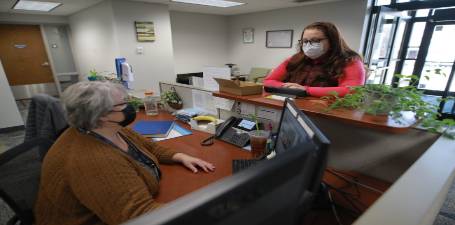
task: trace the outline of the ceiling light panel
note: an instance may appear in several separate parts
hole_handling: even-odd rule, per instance
[[[50,2],[32,1],[20,0],[14,5],[13,9],[20,10],[39,11],[43,11],[48,12],[54,9],[62,4],[63,3],[54,2]]]
[[[201,5],[209,6],[222,7],[224,8],[229,7],[237,6],[245,4],[245,3],[229,1],[221,0],[171,0],[174,2],[185,3]]]

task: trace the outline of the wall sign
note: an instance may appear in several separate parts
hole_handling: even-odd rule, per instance
[[[20,49],[26,48],[28,46],[25,44],[14,44],[14,47]]]

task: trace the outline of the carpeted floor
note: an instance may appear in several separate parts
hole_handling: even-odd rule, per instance
[[[25,131],[23,130],[18,130],[20,131],[16,131],[5,133],[0,133],[0,154],[7,150],[8,149],[17,145],[23,142],[25,135]],[[11,218],[13,214],[12,210],[0,199],[0,225],[5,225],[9,218]]]
[[[0,154],[13,147],[23,142],[25,135],[25,130],[14,131],[10,132],[0,133]],[[5,225],[9,218],[13,217],[13,212],[6,204],[1,198],[0,200],[0,225]],[[29,100],[22,100],[16,102],[19,110],[24,121],[26,121],[27,113],[28,106],[30,102]]]
[[[454,225],[455,223],[455,182],[454,182],[448,192],[445,202],[444,202],[442,207],[440,210],[439,214],[436,218],[434,222],[434,225]]]

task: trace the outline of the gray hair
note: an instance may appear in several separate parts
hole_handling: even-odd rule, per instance
[[[81,128],[87,130],[91,130],[95,128],[99,128],[101,125],[100,117],[107,115],[111,111],[114,106],[113,94],[121,94],[126,97],[127,95],[125,88],[121,85],[110,82],[92,81],[84,81],[72,85],[63,92],[61,98],[67,114],[68,122],[70,125],[76,128]]]

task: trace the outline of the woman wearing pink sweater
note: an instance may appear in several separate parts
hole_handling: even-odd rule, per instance
[[[349,93],[349,87],[363,85],[365,81],[365,70],[360,55],[348,47],[334,24],[327,22],[316,22],[306,27],[303,31],[299,41],[300,51],[282,63],[269,74],[264,81],[265,86],[296,88],[306,90],[307,94],[317,97],[329,95],[333,92],[337,92],[339,97]]]

